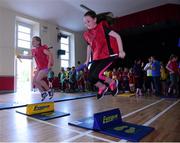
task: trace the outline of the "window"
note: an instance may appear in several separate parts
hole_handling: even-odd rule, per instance
[[[17,48],[21,48],[30,49],[31,47],[31,42],[32,28],[31,26],[24,23],[19,23],[18,21],[17,26]]]
[[[70,46],[70,40],[69,36],[66,35],[66,36],[61,37],[60,44],[60,49],[65,51],[65,55],[61,55],[60,57],[61,61],[61,67],[65,67],[66,68],[70,66],[70,50],[69,52]]]

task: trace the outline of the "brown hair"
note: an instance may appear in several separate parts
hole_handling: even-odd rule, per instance
[[[93,18],[96,18],[97,16],[95,12],[93,11],[89,11],[85,13],[84,16],[89,16]]]

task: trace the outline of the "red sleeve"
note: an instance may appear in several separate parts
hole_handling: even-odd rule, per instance
[[[43,47],[43,48],[48,50],[48,46],[46,45],[41,46]]]

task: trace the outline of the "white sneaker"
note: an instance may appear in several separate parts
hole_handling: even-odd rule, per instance
[[[42,92],[44,93],[41,93],[41,97],[42,97],[41,101],[44,101],[45,99],[48,95],[46,92]]]
[[[54,93],[53,89],[49,89],[48,91],[49,99],[52,99],[54,95]]]

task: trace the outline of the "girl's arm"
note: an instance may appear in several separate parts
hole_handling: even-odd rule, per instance
[[[30,53],[28,55],[24,55],[18,54],[16,52],[16,57],[19,59],[32,59],[33,58],[31,50]]]
[[[43,53],[44,51],[44,55],[45,53],[48,57],[48,69],[51,69],[52,65],[53,67],[54,62],[52,53],[48,50],[46,49],[44,49]]]
[[[124,58],[126,54],[125,53],[123,49],[122,41],[120,35],[114,31],[112,31],[114,30],[110,31],[109,36],[111,36],[115,38],[117,42],[119,50],[119,57]]]
[[[85,63],[87,66],[89,61],[90,61],[91,53],[91,48],[89,44],[87,47],[87,55]]]

